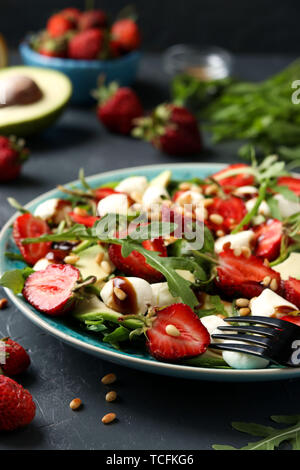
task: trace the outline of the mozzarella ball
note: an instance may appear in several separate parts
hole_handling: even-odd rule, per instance
[[[98,214],[101,218],[107,214],[121,214],[126,215],[128,211],[129,205],[128,199],[127,195],[123,194],[112,194],[100,200],[97,208]]]
[[[234,195],[241,196],[255,195],[258,194],[258,189],[254,186],[243,186],[235,189],[233,192]]]
[[[252,369],[261,369],[265,368],[269,365],[269,361],[263,358],[262,358],[248,354],[230,351],[223,351],[222,355],[225,362],[230,366],[235,369],[245,370]]]
[[[282,195],[278,194],[274,196],[274,199],[278,202],[278,206],[281,216],[284,218],[290,217],[290,216],[299,212],[300,212],[300,203],[298,202],[294,202],[287,199]]]
[[[132,176],[134,177],[129,177],[120,182],[116,187],[115,190],[120,192],[124,192],[130,195],[134,190],[142,195],[145,191],[148,185],[147,179],[143,176]]]
[[[35,271],[40,271],[45,270],[48,266],[52,264],[52,262],[46,258],[41,258],[35,263],[32,269]]]
[[[52,198],[45,201],[38,205],[34,212],[34,216],[39,217],[44,220],[51,219],[49,218],[53,217],[55,213],[60,200],[59,198]]]
[[[254,298],[250,301],[251,314],[254,316],[264,316],[269,317],[273,316],[276,312],[276,307],[290,307],[291,311],[299,309],[296,306],[279,295],[270,289],[265,289],[258,297]]]
[[[228,243],[230,243],[231,247],[233,250],[239,248],[247,247],[250,248],[251,242],[254,238],[254,232],[250,230],[246,230],[248,231],[243,231],[235,234],[229,235],[224,236],[217,239],[215,243],[215,252],[220,254],[223,250],[223,246]]]
[[[165,199],[170,199],[169,195],[167,191],[164,187],[154,186],[149,186],[146,190],[143,196],[142,201],[143,207],[146,209],[150,209],[152,205],[157,204],[162,204]]]
[[[262,201],[258,209],[258,214],[260,215],[269,216],[270,214],[270,209],[266,201]],[[245,203],[247,211],[250,212],[256,204],[257,198],[253,198],[251,199]]]
[[[198,205],[204,198],[204,196],[198,192],[192,190],[188,190],[179,195],[180,196],[176,199],[176,203],[182,206],[186,204]]]
[[[160,283],[156,283],[151,285],[152,290],[153,294],[153,306],[160,307],[162,307],[182,302],[181,298],[179,297],[173,297],[169,290],[167,282],[164,282]]]
[[[228,326],[228,324],[220,317],[216,315],[210,315],[199,319],[208,331],[210,335],[215,334],[220,334],[221,332],[222,331],[218,329],[218,327],[223,326]],[[212,341],[216,343],[219,342],[224,342],[224,340],[220,339],[216,339],[212,338]]]

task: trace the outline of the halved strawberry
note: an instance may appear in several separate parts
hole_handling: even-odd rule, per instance
[[[254,230],[256,246],[255,251],[255,255],[264,259],[266,258],[270,261],[276,259],[279,254],[282,236],[282,224],[279,220],[275,219],[269,219],[264,223],[260,225]]]
[[[285,281],[284,280],[283,287],[284,292],[282,296],[290,302],[294,304],[300,309],[300,280],[298,280],[292,277],[289,277],[289,279]]]
[[[112,194],[119,194],[119,192],[114,190],[114,189],[107,187],[103,187],[99,188],[94,191],[95,193],[95,197],[98,201],[105,198],[106,197]]]
[[[207,208],[209,217],[206,223],[209,228],[214,231],[222,230],[226,233],[230,232],[234,227],[238,225],[247,213],[247,210],[244,202],[240,198],[234,197],[229,197],[224,199],[217,197],[215,197],[212,204]],[[214,214],[221,215],[223,219],[222,223],[218,224],[211,220],[210,216]]]
[[[210,335],[198,317],[190,307],[184,304],[174,304],[156,312],[156,316],[153,322],[152,327],[147,330],[147,345],[151,355],[160,360],[176,361],[180,359],[196,356],[204,353],[210,343]],[[169,327],[172,333],[173,326],[176,334],[170,334],[168,331]]]
[[[218,276],[216,282],[217,286],[226,293],[236,297],[242,295],[247,298],[251,298],[262,290],[262,286],[260,283],[268,276],[272,279],[276,279],[279,289],[280,283],[280,275],[269,267],[265,266],[262,260],[255,256],[245,257],[242,253],[240,256],[236,256],[231,248],[226,248],[219,256],[219,265],[217,269]]]
[[[241,164],[233,164],[218,172],[213,175],[212,178],[217,180],[222,187],[225,193],[229,193],[235,188],[244,186],[253,185],[254,181],[254,176],[246,173],[242,173],[237,175],[231,176],[225,178],[221,178],[221,176],[230,170],[234,170],[242,168],[246,168],[250,166],[245,164]]]
[[[279,178],[278,179],[277,184],[280,186],[287,186],[288,188],[289,189],[299,196],[300,196],[300,178],[296,178],[287,176],[283,176]]]
[[[50,229],[47,223],[43,220],[29,213],[25,213],[17,218],[14,222],[13,227],[13,237],[21,253],[25,260],[28,264],[33,265],[41,258],[45,256],[50,249],[51,243],[46,242],[23,245],[22,242],[25,238],[37,238],[43,235],[50,233]]]
[[[68,312],[75,302],[76,297],[74,294],[74,289],[78,280],[80,279],[80,273],[78,269],[72,265],[54,264],[50,264],[45,270],[35,272],[28,277],[25,283],[23,291],[23,295],[30,304],[38,310],[49,315],[56,316],[63,315]]]
[[[96,222],[100,220],[100,217],[93,216],[87,215],[81,215],[74,213],[76,212],[70,212],[69,215],[72,221],[76,223],[81,224],[87,227],[93,227],[95,223]]]
[[[116,267],[127,275],[143,278],[149,282],[158,282],[163,279],[163,275],[158,271],[146,263],[145,257],[140,253],[134,250],[128,257],[124,258],[121,253],[121,245],[111,244],[109,247],[109,255],[111,260]],[[161,238],[153,240],[146,240],[141,244],[144,248],[150,251],[156,251],[160,253],[162,257],[167,257],[167,250]]]
[[[288,316],[285,316],[279,319],[290,322],[300,327],[300,316],[286,315]]]
[[[186,191],[182,190],[177,190],[174,194],[172,198],[173,201],[176,202],[176,200]]]

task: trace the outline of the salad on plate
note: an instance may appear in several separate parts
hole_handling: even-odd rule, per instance
[[[233,164],[203,179],[173,180],[171,171],[166,170],[150,181],[144,176],[133,175],[100,187],[91,187],[81,170],[80,175],[81,187],[59,187],[62,198],[52,198],[40,203],[32,214],[11,198],[9,202],[22,213],[14,220],[12,233],[16,250],[5,255],[24,262],[24,268],[9,271],[3,274],[0,283],[25,299],[33,307],[44,315],[63,317],[71,324],[79,326],[104,342],[118,349],[129,351],[147,351],[158,361],[185,364],[196,367],[248,369],[266,368],[272,365],[266,359],[231,351],[220,352],[210,347],[212,334],[218,333],[218,328],[226,324],[224,317],[255,316],[275,317],[300,325],[300,178],[288,172],[283,162],[278,161],[277,156],[269,156],[260,164],[253,158],[252,165]]]

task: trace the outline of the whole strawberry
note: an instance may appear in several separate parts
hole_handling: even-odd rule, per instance
[[[68,56],[74,59],[91,60],[99,58],[103,48],[104,44],[104,32],[98,29],[90,29],[85,31],[80,32],[73,37],[70,41],[68,47]]]
[[[60,11],[60,15],[66,18],[73,23],[74,26],[77,27],[78,22],[82,14],[79,9],[78,9],[74,7],[69,7]]]
[[[199,153],[202,148],[202,141],[196,118],[185,108],[166,103],[159,106],[154,110],[150,116],[141,119],[137,121],[137,126],[133,130],[133,137],[140,138],[149,141],[158,149],[165,153],[173,155],[190,155]]]
[[[99,102],[97,113],[99,119],[106,128],[113,132],[125,135],[129,134],[133,127],[133,120],[143,115],[143,107],[137,95],[132,89],[125,87],[119,87],[116,82],[112,82],[108,87],[102,86],[99,89],[95,94],[95,97],[98,98]]]
[[[74,28],[73,22],[68,19],[67,17],[60,14],[56,14],[52,16],[48,19],[47,26],[47,31],[51,37],[55,38],[63,36],[63,35]]]
[[[141,40],[141,36],[140,31],[136,23],[133,19],[128,18],[124,18],[117,21],[112,25],[111,31],[112,39],[118,43],[120,49],[126,52],[129,52],[136,49],[140,46]]]
[[[107,25],[107,17],[106,13],[102,10],[98,9],[94,10],[90,10],[82,13],[78,21],[78,25],[79,29],[83,31],[86,30],[94,28],[105,28]]]
[[[0,136],[0,182],[4,182],[12,180],[18,177],[20,173],[22,165],[29,155],[28,149],[24,148],[25,143],[22,139],[18,140],[13,137],[6,137]]]
[[[3,338],[0,342],[0,352],[1,350],[1,342],[3,348],[3,342],[4,344],[5,357],[5,361],[2,365],[0,361],[0,370],[6,375],[11,377],[12,376],[17,375],[22,373],[29,367],[30,363],[30,359],[28,354],[22,346],[9,338]]]
[[[35,415],[36,407],[31,395],[29,392],[16,382],[8,377],[0,375],[0,431],[11,431],[29,424],[33,419]]]

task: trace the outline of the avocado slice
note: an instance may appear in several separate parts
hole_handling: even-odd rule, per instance
[[[114,267],[112,263],[110,262],[108,254],[101,245],[94,245],[78,253],[79,259],[76,263],[76,266],[79,270],[83,279],[84,279],[90,276],[94,276],[97,278],[96,287],[101,288],[104,280],[108,277],[108,273],[104,270],[101,267],[96,260],[97,256],[101,253],[104,253],[104,260],[109,261],[113,272]]]
[[[152,180],[150,181],[149,186],[155,186],[162,187],[166,188],[168,185],[171,179],[172,174],[171,171],[167,170],[158,175]]]
[[[25,136],[40,132],[54,123],[62,112],[70,99],[72,92],[72,85],[68,77],[58,71],[35,67],[17,66],[15,67],[8,67],[0,70],[0,80],[5,80],[18,75],[31,78],[38,86],[41,90],[43,94],[42,98],[33,104],[7,106],[0,109],[0,134],[7,135]]]

